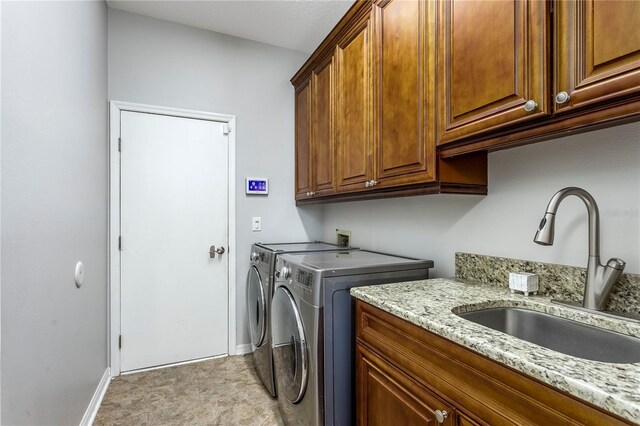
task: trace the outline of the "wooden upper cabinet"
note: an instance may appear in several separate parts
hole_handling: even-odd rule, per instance
[[[333,55],[326,60],[314,70],[311,77],[312,97],[312,151],[312,168],[311,175],[313,196],[328,195],[334,193],[334,135],[333,131],[334,121],[333,117],[334,109],[333,105],[334,101],[334,73]]]
[[[338,43],[336,50],[336,135],[337,186],[339,191],[350,191],[362,189],[366,189],[365,182],[373,179],[374,174],[372,157],[373,153],[372,122],[373,105],[372,100],[372,46],[371,11],[369,7],[368,13],[356,23]]]
[[[438,122],[436,82],[438,1],[426,0],[358,0],[290,81],[296,89],[296,204],[439,193],[467,193],[486,194],[486,154],[458,157],[444,161],[438,158],[436,147]]]
[[[438,25],[439,65],[438,90],[440,117],[439,144],[470,137],[548,115],[550,111],[548,68],[549,46],[549,2],[536,0],[443,0],[438,3],[439,8]],[[524,105],[530,100],[537,104],[533,110],[527,111]]]
[[[435,56],[428,53],[434,50],[435,34],[435,2],[411,0],[385,0],[377,3],[374,9],[375,28],[376,98],[376,125],[377,129],[376,170],[378,185],[382,187],[431,181],[435,180],[435,132],[434,97]]]
[[[555,49],[556,69],[553,96],[563,91],[569,95],[569,100],[564,103],[555,103],[556,112],[570,111],[603,101],[640,94],[640,1],[596,0],[567,0],[556,2],[555,21],[556,45]]]
[[[309,79],[296,89],[295,96],[295,196],[296,200],[309,198],[307,193],[311,191],[310,166],[311,168],[310,154],[311,93]]]

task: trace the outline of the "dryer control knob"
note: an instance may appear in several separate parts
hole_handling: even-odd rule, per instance
[[[250,260],[255,262],[256,261],[259,259],[259,254],[256,252],[252,252],[250,256]]]
[[[283,266],[280,272],[280,278],[283,279],[287,279],[290,277],[291,273],[291,268],[289,267]]]

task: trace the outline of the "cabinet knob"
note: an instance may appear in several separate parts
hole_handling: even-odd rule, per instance
[[[570,99],[570,97],[568,93],[564,91],[563,91],[561,92],[560,92],[556,95],[555,100],[557,104],[563,104],[569,101]]]
[[[442,424],[448,416],[448,415],[447,411],[443,410],[436,410],[434,413],[436,419],[438,423]]]
[[[530,112],[535,110],[538,108],[538,104],[533,100],[529,100],[525,103],[524,107],[525,111]]]
[[[372,185],[370,186],[377,186],[377,183],[379,183],[375,180],[370,181],[372,182]]]
[[[310,194],[312,196],[313,196],[317,193],[315,191],[311,191]]]
[[[367,187],[367,188],[371,186],[371,181],[366,181],[365,183],[365,187]]]

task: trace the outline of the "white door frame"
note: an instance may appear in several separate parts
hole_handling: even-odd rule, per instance
[[[109,270],[108,327],[108,359],[112,376],[120,375],[119,339],[121,314],[120,294],[121,296],[120,256],[118,242],[120,230],[120,158],[118,147],[120,132],[120,111],[128,111],[204,120],[226,123],[230,126],[228,154],[228,286],[228,355],[236,355],[236,239],[235,190],[236,130],[235,123],[237,118],[233,115],[212,113],[116,101],[110,101],[109,154]]]

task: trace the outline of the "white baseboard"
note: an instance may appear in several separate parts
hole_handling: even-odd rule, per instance
[[[252,351],[251,344],[249,343],[245,344],[238,345],[236,346],[236,350],[235,355],[243,355],[251,352]]]
[[[80,423],[80,426],[91,426],[93,423],[100,407],[102,401],[110,383],[111,376],[110,373],[110,368],[107,368],[104,373],[96,389],[88,407]]]

